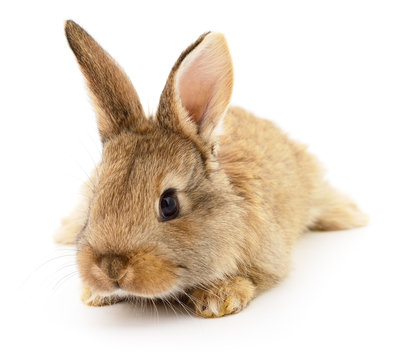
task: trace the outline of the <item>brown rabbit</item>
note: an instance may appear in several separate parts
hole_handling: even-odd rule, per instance
[[[206,33],[182,53],[170,73],[155,116],[146,116],[131,82],[121,68],[82,28],[72,21],[67,21],[65,26],[66,36],[87,81],[97,114],[99,131],[103,146],[102,159],[85,190],[89,201],[81,204],[63,223],[56,236],[58,243],[77,243],[77,262],[85,289],[83,300],[90,305],[103,305],[139,297],[168,300],[186,295],[200,317],[217,317],[237,312],[245,307],[256,294],[277,284],[288,272],[292,247],[306,229],[331,230],[345,229],[365,225],[366,217],[350,200],[328,185],[316,160],[307,152],[305,147],[291,140],[272,123],[258,118],[241,108],[229,107],[233,83],[233,72],[231,58],[224,36],[217,33]]]

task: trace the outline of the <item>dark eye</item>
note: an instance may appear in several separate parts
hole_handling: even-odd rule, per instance
[[[160,201],[160,212],[161,218],[164,222],[165,221],[171,220],[177,217],[179,212],[179,202],[176,193],[177,192],[173,189],[169,189],[164,192],[161,196]]]

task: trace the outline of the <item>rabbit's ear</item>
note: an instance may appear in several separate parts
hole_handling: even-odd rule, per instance
[[[65,22],[65,31],[67,39],[71,48],[74,53],[87,82],[96,109],[98,121],[98,128],[103,142],[125,130],[129,130],[146,127],[146,120],[145,115],[137,94],[131,82],[125,73],[115,61],[87,32],[74,22],[70,20]]]
[[[224,116],[230,101],[233,85],[233,68],[230,54],[224,35],[217,33],[207,33],[202,36],[182,53],[172,69],[161,97],[156,119],[165,126],[176,130],[180,129],[188,133],[191,131],[199,135],[205,143],[210,143],[212,139],[212,132]]]

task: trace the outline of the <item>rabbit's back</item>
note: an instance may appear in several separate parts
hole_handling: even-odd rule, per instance
[[[316,159],[306,151],[306,147],[292,140],[270,121],[261,119],[238,107],[231,107],[228,111],[224,121],[224,132],[220,138],[219,157],[221,166],[226,172],[232,184],[237,191],[248,203],[250,212],[260,211],[264,215],[257,217],[270,224],[275,223],[283,233],[284,237],[290,242],[299,235],[312,222],[314,197],[322,183],[322,173]]]

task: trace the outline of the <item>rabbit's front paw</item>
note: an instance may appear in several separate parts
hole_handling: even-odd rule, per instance
[[[115,296],[101,296],[93,294],[89,287],[84,287],[82,291],[82,295],[81,299],[86,305],[91,306],[97,307],[111,305],[115,304],[122,301],[121,297]]]
[[[190,300],[195,310],[196,315],[206,318],[213,318],[235,313],[241,311],[252,299],[255,295],[256,286],[249,279],[239,276],[229,278],[214,285],[202,288],[198,288],[193,291],[190,296]]]

